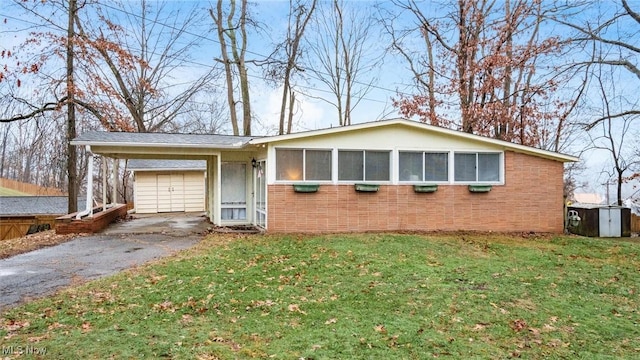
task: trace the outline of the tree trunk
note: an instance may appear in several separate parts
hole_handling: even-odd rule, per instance
[[[211,8],[210,10],[210,14],[215,23],[221,51],[222,62],[225,70],[225,77],[227,88],[227,100],[233,133],[233,135],[239,135],[239,129],[237,115],[235,108],[235,105],[233,77],[230,61],[227,52],[225,34],[225,27],[222,20],[223,13],[222,10],[222,0],[218,0],[216,8],[216,15]],[[235,2],[232,2],[232,7],[229,16],[229,22],[232,19],[235,8]]]
[[[77,182],[76,147],[70,143],[76,136],[76,121],[75,117],[74,88],[74,47],[73,43],[74,33],[74,20],[77,9],[76,0],[69,0],[69,7],[67,37],[66,69],[67,81],[67,139],[67,151],[68,195],[68,212],[73,213],[77,211],[77,205],[78,191]]]

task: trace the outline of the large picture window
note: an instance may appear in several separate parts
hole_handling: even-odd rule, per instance
[[[276,180],[291,181],[331,181],[331,150],[290,149],[276,149]]]
[[[399,154],[399,181],[441,182],[448,181],[448,153],[444,152],[405,152],[401,151]]]
[[[456,182],[500,182],[500,153],[456,153],[454,156],[454,169],[455,173],[454,177]]]
[[[338,180],[343,181],[390,181],[390,151],[356,150],[340,150],[338,153]]]

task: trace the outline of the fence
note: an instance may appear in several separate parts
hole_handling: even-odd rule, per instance
[[[37,215],[39,216],[15,217],[6,217],[0,218],[0,245],[2,240],[6,240],[25,236],[32,226],[34,230],[38,227],[43,230],[48,229],[54,229],[55,225],[55,220],[58,215]]]
[[[63,196],[67,194],[61,189],[44,187],[32,184],[26,183],[4,178],[0,178],[0,187],[4,187],[24,193],[31,195],[46,196]]]
[[[640,216],[633,214],[631,214],[631,232],[638,233],[640,233]]]

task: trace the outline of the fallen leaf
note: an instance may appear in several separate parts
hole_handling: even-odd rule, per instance
[[[512,322],[511,327],[514,331],[518,332],[526,328],[527,327],[527,323],[523,320],[521,319],[517,319]]]
[[[384,334],[387,332],[386,328],[381,324],[374,326],[374,330],[377,332]]]
[[[477,323],[474,327],[473,330],[477,331],[481,331],[485,329],[486,329],[486,325],[481,323]]]
[[[332,324],[333,324],[337,322],[337,319],[336,318],[332,318],[330,319],[326,321],[325,320],[325,325]]]
[[[298,304],[291,304],[288,306],[288,310],[292,312],[298,312],[302,314],[306,315],[307,313],[301,310]]]

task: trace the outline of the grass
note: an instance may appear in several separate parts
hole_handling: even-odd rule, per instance
[[[3,187],[0,187],[0,197],[3,196],[27,196],[30,195],[19,191]]]
[[[640,357],[639,275],[640,267],[640,243],[575,237],[533,238],[469,234],[428,236],[416,235],[368,234],[362,235],[290,236],[208,237],[195,248],[170,258],[15,308],[0,315],[0,337],[4,346],[46,348],[46,358],[111,358],[234,359],[264,358],[285,359],[419,359],[435,357],[493,359],[515,358],[606,359]]]

